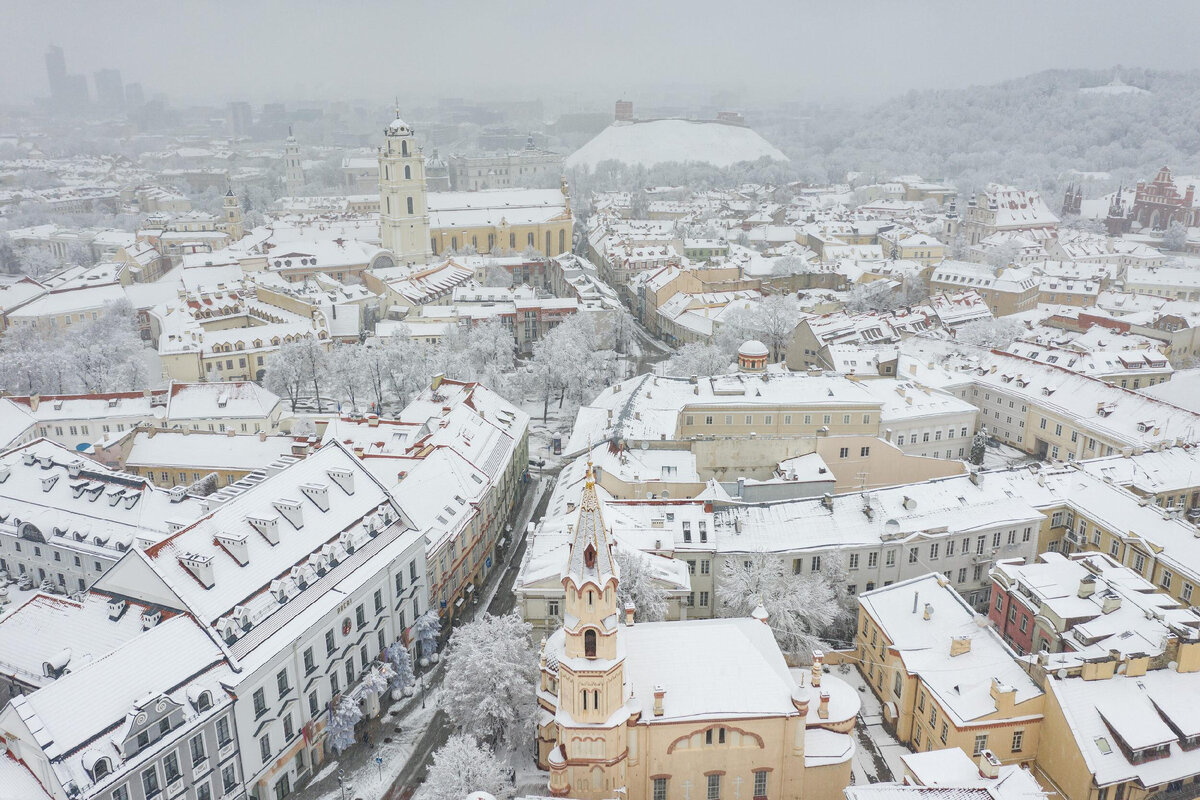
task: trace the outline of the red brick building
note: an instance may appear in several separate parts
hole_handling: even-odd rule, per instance
[[[1196,196],[1195,185],[1189,184],[1180,194],[1180,186],[1172,176],[1170,168],[1164,165],[1151,182],[1138,181],[1133,209],[1133,219],[1145,227],[1156,230],[1165,230],[1172,221],[1177,221],[1186,227],[1200,226],[1200,203]]]

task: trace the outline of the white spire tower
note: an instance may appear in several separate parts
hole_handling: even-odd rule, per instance
[[[299,194],[305,182],[299,146],[289,125],[289,134],[285,142],[284,156],[285,160],[285,191],[288,196],[295,196]]]
[[[400,262],[426,263],[432,256],[429,219],[427,211],[427,192],[423,155],[414,138],[412,129],[401,119],[397,107],[395,118],[385,130],[385,144],[378,150],[379,167],[381,247],[391,251]]]

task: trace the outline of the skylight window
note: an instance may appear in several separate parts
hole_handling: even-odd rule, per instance
[[[1106,737],[1095,737],[1094,741],[1099,752],[1103,755],[1109,755],[1112,751],[1111,746]]]

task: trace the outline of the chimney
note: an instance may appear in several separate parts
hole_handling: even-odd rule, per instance
[[[241,566],[245,566],[248,562],[248,550],[246,534],[224,533],[220,533],[215,536],[217,541],[234,559]]]
[[[437,373],[432,377],[430,387],[432,391],[436,391],[440,386],[444,378],[444,373]]]
[[[656,685],[653,690],[654,701],[653,710],[653,715],[657,717],[663,716],[664,712],[664,706],[665,688],[661,685]]]
[[[625,622],[626,625],[632,627],[635,623],[635,612],[636,610],[634,602],[626,602],[624,606]]]
[[[813,661],[811,673],[811,686],[820,688],[824,656],[822,651],[813,651]]]
[[[1091,597],[1095,592],[1095,576],[1090,574],[1083,577],[1080,581],[1077,593],[1077,597],[1085,599]]]
[[[206,554],[194,553],[185,553],[179,557],[180,563],[206,588],[212,588],[215,582],[213,571],[212,557]]]
[[[950,656],[953,657],[971,652],[971,646],[972,640],[970,635],[960,635],[952,637],[950,645]]]
[[[29,396],[29,404],[32,411],[36,411],[40,403],[40,394],[36,393]]]
[[[819,697],[818,716],[822,719],[827,719],[829,715],[829,705],[830,693],[826,689],[820,692]]]
[[[999,758],[989,749],[985,749],[980,754],[978,763],[980,775],[985,778],[994,779],[998,778],[1001,765]]]
[[[1110,591],[1106,591],[1101,598],[1101,610],[1103,614],[1107,614],[1120,608],[1121,604],[1121,597],[1114,592]]]
[[[928,621],[932,618],[934,610],[933,605],[925,602],[923,614],[923,619]]]
[[[769,615],[764,606],[760,603],[753,609],[751,616],[764,624],[769,624]]]
[[[258,438],[260,442],[266,442],[267,438],[267,435],[265,431],[259,431]]]

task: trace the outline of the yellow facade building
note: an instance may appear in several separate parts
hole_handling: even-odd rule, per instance
[[[590,800],[620,796],[633,800],[685,800],[692,797],[766,797],[838,800],[849,781],[858,696],[848,685],[822,673],[819,653],[812,671],[789,671],[761,608],[755,617],[634,624],[632,604],[618,612],[619,565],[602,515],[590,466],[562,580],[565,591],[564,625],[544,642],[540,661],[538,762],[550,771],[550,795]]]
[[[399,264],[425,264],[432,256],[469,251],[497,255],[535,249],[548,258],[572,251],[573,219],[565,180],[558,189],[507,189],[429,193],[425,170],[425,158],[414,137],[413,129],[399,117],[399,112],[385,130],[385,143],[378,150],[381,247],[391,251]]]
[[[1015,655],[983,618],[955,591],[943,575],[932,573],[859,595],[859,615],[855,651],[864,678],[884,708],[884,722],[900,742],[918,751],[957,747],[974,759],[988,749],[1004,764],[1031,762],[1038,749],[1045,694],[1017,663]]]

